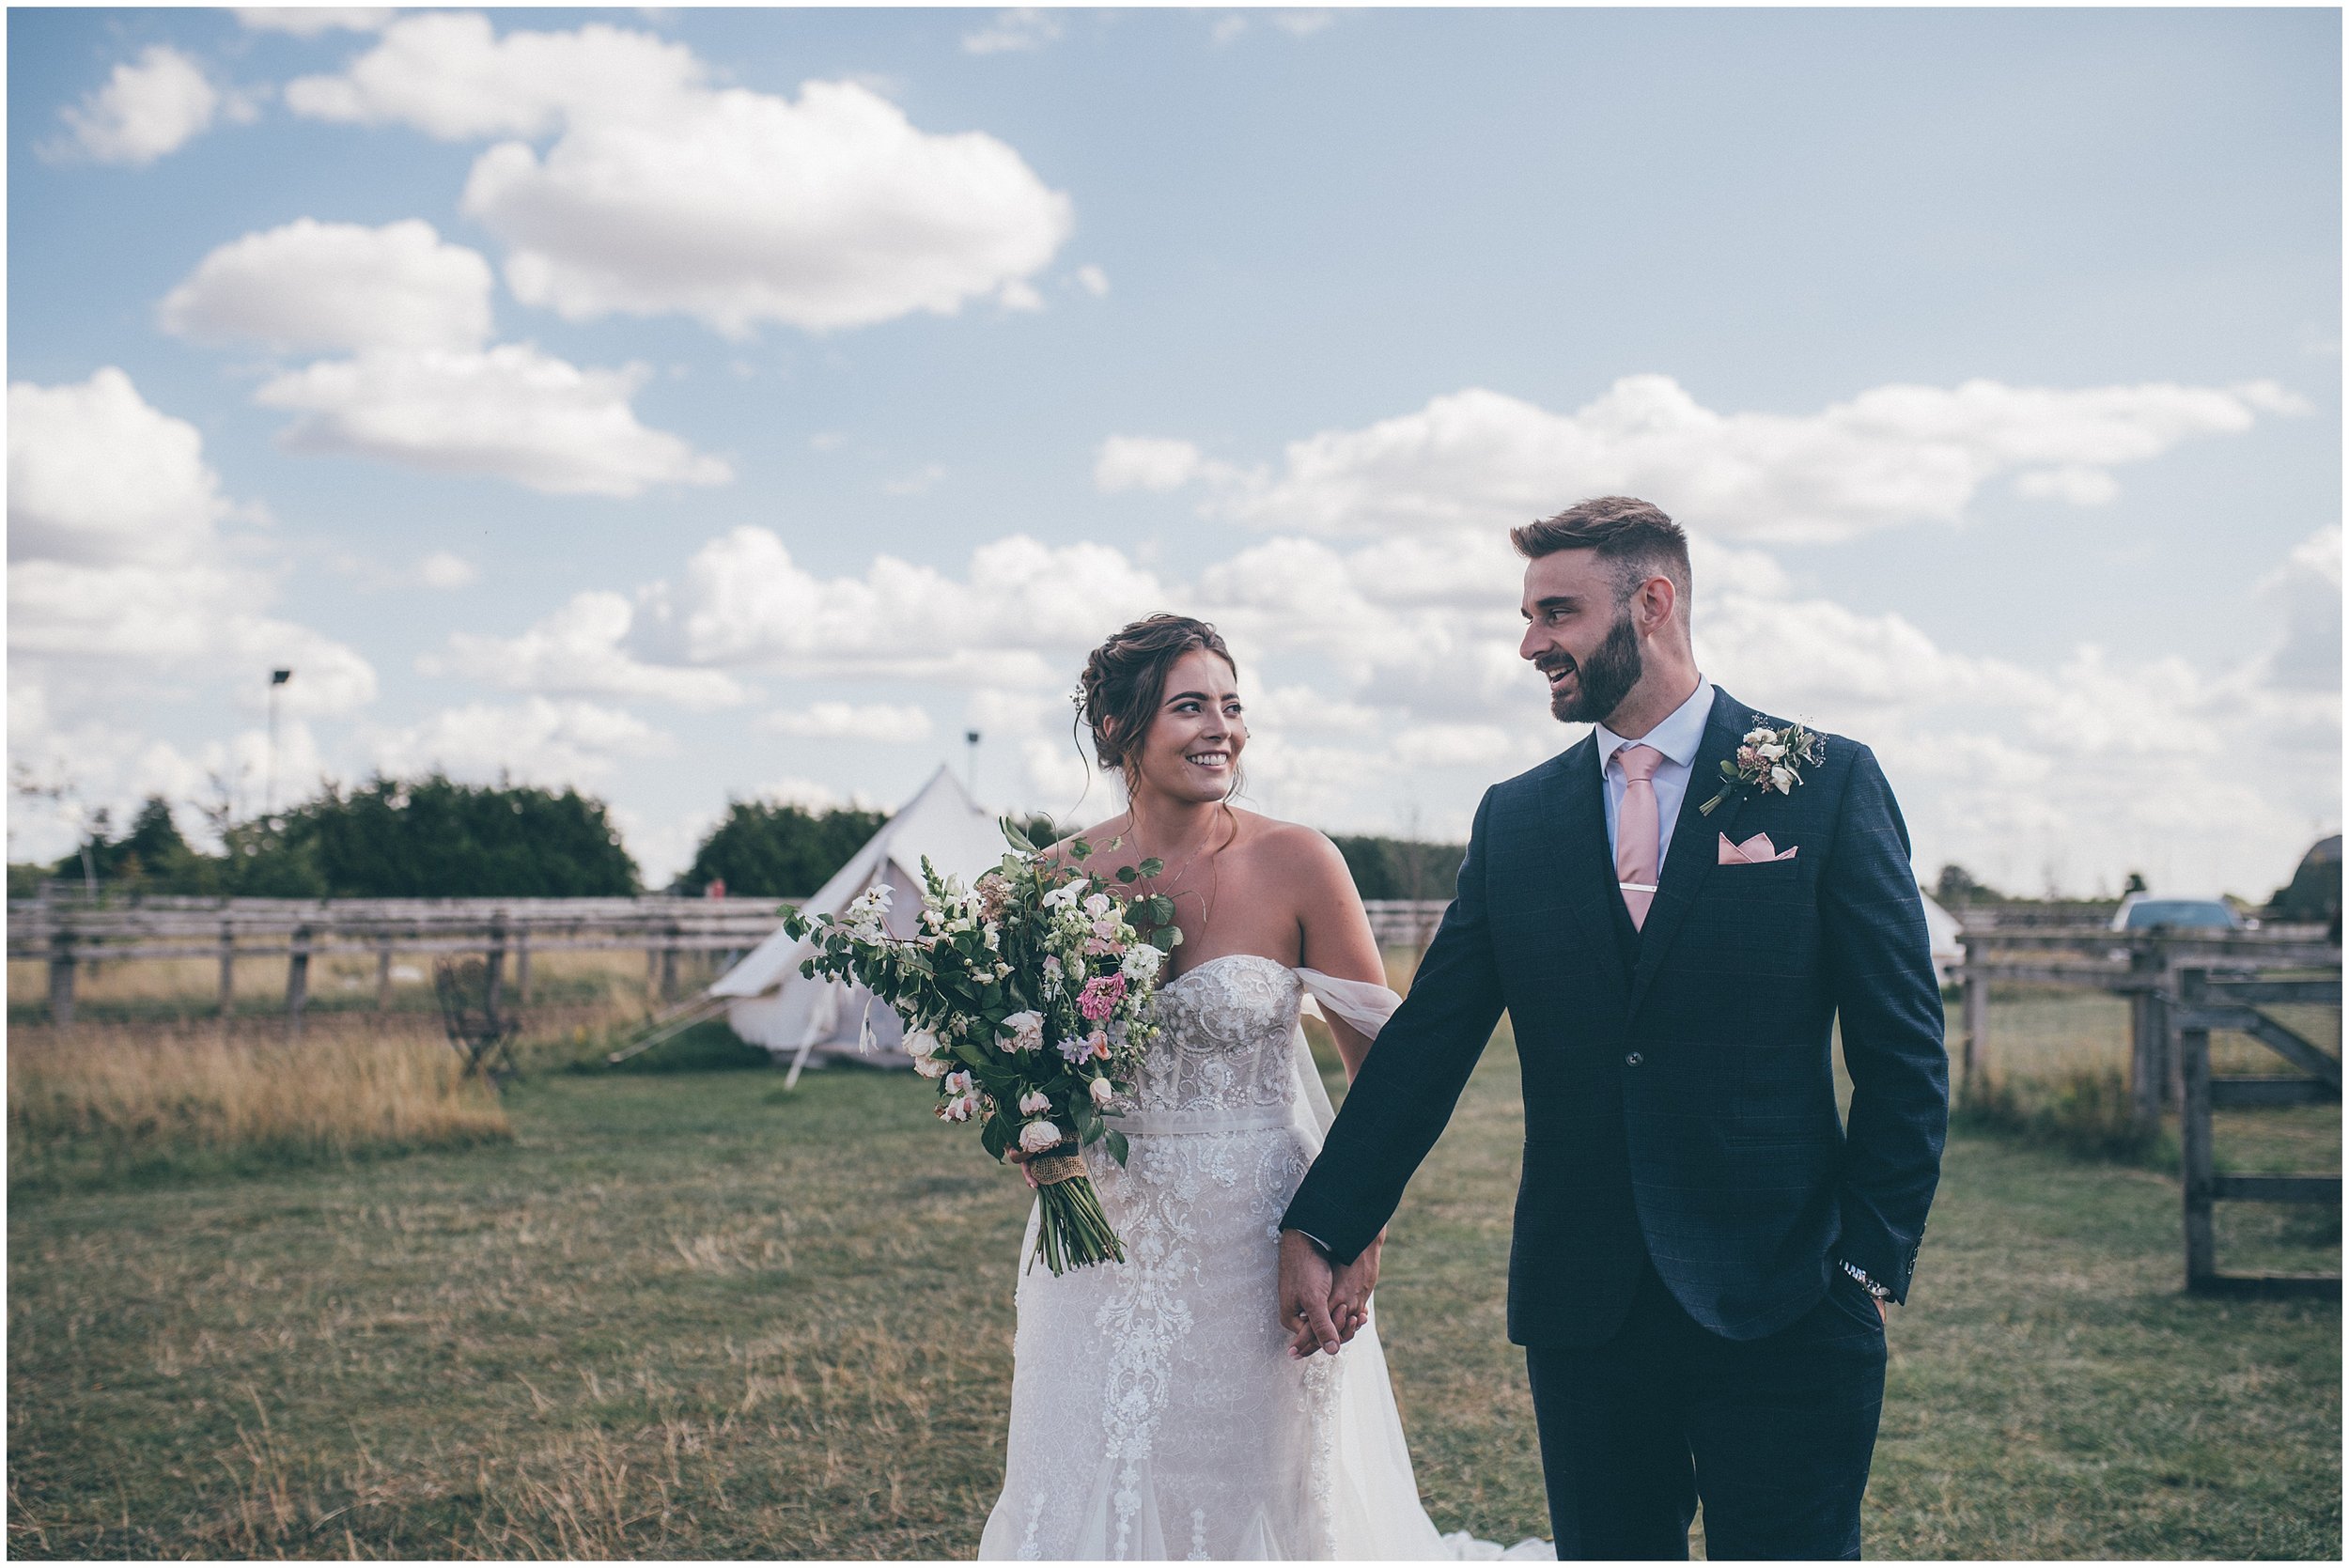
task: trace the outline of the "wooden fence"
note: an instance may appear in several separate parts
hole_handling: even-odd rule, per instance
[[[90,964],[198,958],[218,960],[218,1014],[229,1016],[237,963],[280,957],[288,962],[285,1014],[297,1033],[307,1002],[309,963],[326,952],[367,951],[376,958],[378,1008],[390,1006],[395,958],[403,955],[483,954],[503,974],[510,962],[514,1004],[530,1001],[532,955],[556,951],[642,949],[646,954],[648,988],[664,1002],[677,996],[680,956],[691,952],[738,955],[776,931],[786,904],[773,898],[646,898],[384,900],[214,899],[150,897],[119,906],[71,899],[10,900],[7,956],[47,964],[49,1019],[59,1026],[73,1022],[78,977]],[[1446,906],[1442,901],[1373,901],[1368,907],[1375,932],[1388,945],[1425,946]]]
[[[529,1001],[532,955],[556,951],[642,949],[647,955],[647,985],[665,1000],[677,990],[679,957],[688,953],[739,953],[756,945],[780,924],[782,903],[771,898],[651,898],[387,900],[147,899],[124,907],[11,900],[8,931],[8,958],[47,962],[50,1021],[65,1026],[74,1019],[77,973],[88,964],[198,958],[218,960],[218,1012],[229,1013],[238,962],[282,958],[288,963],[285,1010],[296,1032],[307,1002],[310,960],[329,952],[369,951],[377,960],[377,1007],[389,1007],[396,955],[479,953],[511,964],[515,1001]]]
[[[2182,1066],[2181,1144],[2186,1289],[2197,1294],[2252,1295],[2311,1294],[2340,1296],[2341,1276],[2225,1273],[2217,1267],[2213,1219],[2215,1203],[2225,1200],[2340,1205],[2343,1188],[2340,1174],[2217,1174],[2211,1113],[2218,1108],[2340,1102],[2341,1061],[2269,1015],[2264,1008],[2280,1004],[2341,1005],[2341,984],[2339,972],[2322,980],[2269,980],[2222,977],[2202,967],[2183,968],[2169,1021]],[[2299,1075],[2213,1075],[2208,1043],[2213,1030],[2233,1030],[2248,1034],[2301,1070]]]
[[[1993,983],[2026,983],[2104,992],[2127,997],[2130,1007],[2128,1079],[2134,1114],[2141,1126],[2156,1125],[2164,1109],[2180,1103],[2184,1069],[2169,1014],[2175,1005],[2180,972],[2190,966],[2243,977],[2273,970],[2339,969],[2341,949],[2323,939],[2322,927],[2287,927],[2238,932],[2197,932],[2170,929],[2118,933],[2103,927],[1967,929],[1961,937],[1966,957],[1955,972],[1962,990],[1961,1084],[1979,1089],[1991,1067],[1988,995]]]

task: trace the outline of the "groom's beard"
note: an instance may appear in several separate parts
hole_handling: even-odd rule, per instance
[[[1641,678],[1643,668],[1640,641],[1627,613],[1618,619],[1605,642],[1585,660],[1563,660],[1560,662],[1573,669],[1578,678],[1572,692],[1554,692],[1551,699],[1552,715],[1562,722],[1599,722],[1615,711]],[[1561,665],[1551,662],[1545,667],[1546,674]]]

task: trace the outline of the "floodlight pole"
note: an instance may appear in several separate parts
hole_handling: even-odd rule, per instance
[[[265,784],[264,819],[273,815],[273,799],[278,759],[279,690],[290,680],[293,671],[288,668],[274,668],[272,672],[268,696],[268,744],[269,753]]]
[[[966,731],[967,759],[966,774],[968,790],[972,800],[976,800],[976,768],[979,745],[982,737],[981,731],[970,728]]]

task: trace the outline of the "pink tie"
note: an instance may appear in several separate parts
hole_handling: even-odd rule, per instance
[[[1647,745],[1626,744],[1613,754],[1625,772],[1626,786],[1617,813],[1615,861],[1622,893],[1635,929],[1641,927],[1654,899],[1659,873],[1660,815],[1652,779],[1664,759],[1662,753]]]

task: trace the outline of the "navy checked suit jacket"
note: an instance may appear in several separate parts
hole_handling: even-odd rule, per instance
[[[1282,1219],[1349,1261],[1385,1226],[1505,1009],[1520,1058],[1527,1129],[1509,1274],[1509,1337],[1522,1345],[1590,1346],[1619,1329],[1647,1260],[1695,1322],[1732,1340],[1758,1339],[1795,1322],[1820,1300],[1837,1259],[1849,1259],[1905,1300],[1939,1168],[1948,1113],[1943,1012],[1903,820],[1870,750],[1838,736],[1791,795],[1760,794],[1701,812],[1754,713],[1718,690],[1648,918],[1635,934],[1616,886],[1594,739],[1486,793],[1452,902],[1404,1002],[1374,1043],[1315,1163]],[[1741,843],[1760,831],[1794,859],[1758,865],[1719,865],[1719,837]],[[1839,1119],[1830,1049],[1837,1020],[1853,1091],[1847,1124]]]

